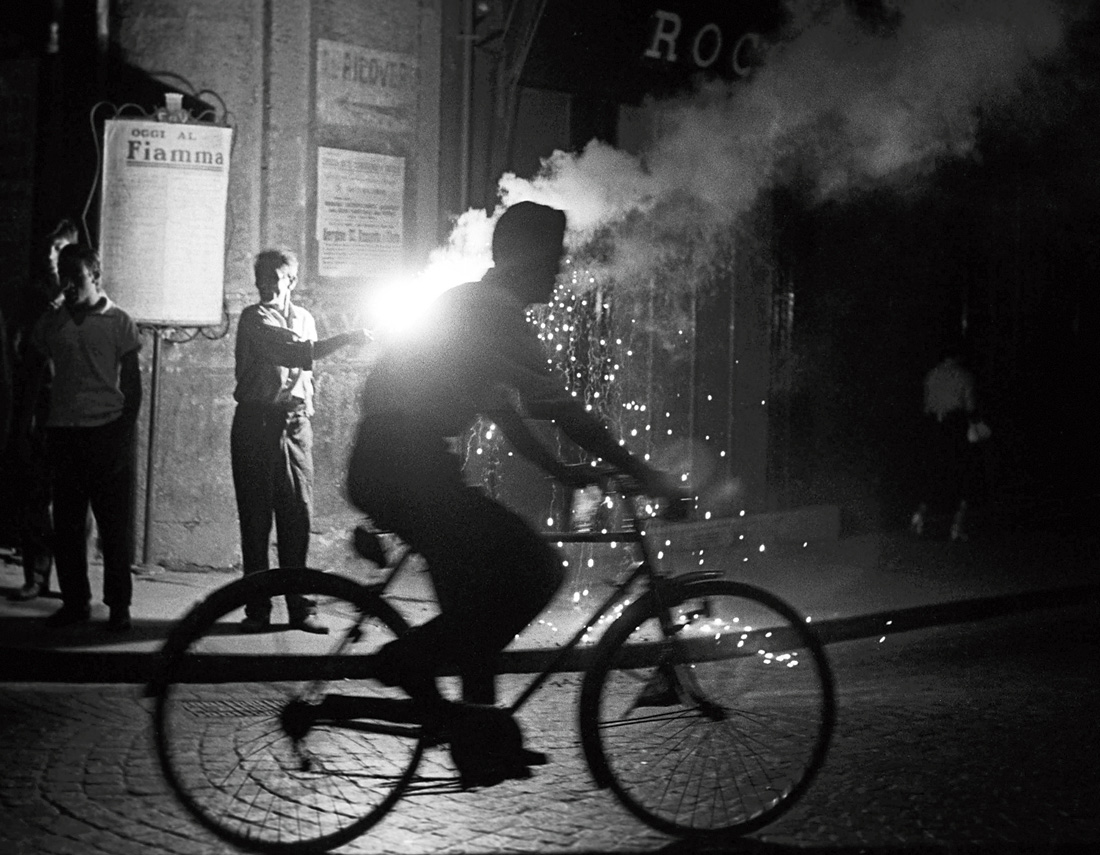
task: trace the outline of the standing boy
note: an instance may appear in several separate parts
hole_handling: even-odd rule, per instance
[[[26,387],[15,391],[13,426],[21,428],[11,437],[15,458],[11,476],[16,483],[14,488],[25,582],[23,587],[8,596],[14,601],[26,601],[48,593],[54,558],[51,514],[52,492],[52,474],[45,427],[49,412],[49,382],[36,384],[36,398],[28,398]],[[17,373],[32,347],[30,340],[35,326],[42,316],[60,310],[63,298],[58,269],[59,254],[64,247],[80,240],[75,221],[65,218],[45,237],[45,243],[35,260],[37,267],[22,294],[14,325],[13,351]]]
[[[63,247],[57,260],[64,301],[61,310],[43,315],[32,332],[31,389],[43,381],[47,360],[53,365],[53,379],[46,428],[53,470],[53,511],[55,560],[63,606],[46,619],[48,625],[59,628],[89,620],[91,595],[87,551],[89,505],[98,525],[103,557],[103,601],[109,607],[108,631],[128,631],[131,625],[131,543],[135,425],[142,397],[139,361],[140,338],[135,322],[102,291],[99,253],[87,246],[75,243]]]

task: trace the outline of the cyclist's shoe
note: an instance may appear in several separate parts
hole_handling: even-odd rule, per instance
[[[464,789],[491,786],[509,780],[531,778],[530,766],[548,763],[547,755],[524,748],[522,734],[518,724],[508,710],[492,706],[462,704],[456,706],[448,725],[451,755],[459,774],[460,786]]]
[[[241,633],[259,633],[268,631],[270,628],[270,617],[263,615],[248,615],[242,619],[239,626]]]
[[[384,567],[388,564],[385,550],[377,533],[368,529],[364,526],[357,526],[353,532],[353,544],[356,551],[359,555],[380,567]]]
[[[681,702],[676,687],[676,677],[670,666],[660,666],[649,679],[634,702],[633,708],[646,707],[660,707],[675,706]]]
[[[316,615],[309,614],[290,619],[289,623],[290,629],[295,629],[312,634],[325,635],[329,633],[329,627],[315,616]]]

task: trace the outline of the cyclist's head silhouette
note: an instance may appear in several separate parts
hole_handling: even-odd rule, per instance
[[[510,275],[506,277],[506,286],[528,302],[546,302],[552,292],[563,254],[566,217],[563,211],[527,200],[511,206],[504,211],[497,223],[492,237],[492,253],[496,269]]]

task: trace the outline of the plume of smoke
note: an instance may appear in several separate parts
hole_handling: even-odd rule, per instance
[[[555,152],[532,180],[505,174],[499,186],[503,206],[528,198],[564,209],[568,216],[575,247],[607,228],[631,244],[628,252],[619,247],[618,262],[630,259],[635,270],[666,258],[661,239],[704,241],[716,231],[728,232],[738,216],[751,207],[765,188],[797,176],[814,187],[818,199],[833,198],[859,187],[890,182],[904,185],[946,159],[973,154],[981,109],[1012,99],[1022,73],[1060,48],[1065,22],[1053,0],[880,0],[874,20],[855,12],[856,4],[842,0],[796,0],[789,4],[789,26],[748,81],[707,84],[685,99],[649,102],[650,126],[659,129],[650,146],[635,157],[594,140],[578,154]]]
[[[479,278],[491,265],[491,240],[495,219],[484,210],[471,209],[459,216],[445,246],[433,250],[429,259],[429,270],[437,270],[450,279],[450,286]]]

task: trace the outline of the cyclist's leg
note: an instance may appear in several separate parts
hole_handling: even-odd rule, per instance
[[[520,516],[464,483],[459,461],[438,438],[418,436],[416,425],[377,422],[360,425],[349,469],[348,490],[351,500],[378,524],[393,531],[426,559],[441,611],[439,616],[401,638],[387,654],[399,666],[433,674],[443,665],[455,665],[468,680],[465,699],[483,703],[494,699],[491,667],[498,653],[543,610],[563,582],[562,562],[552,548]]]
[[[461,623],[450,646],[455,652],[463,679],[463,700],[476,703],[496,703],[494,671],[498,654],[543,611],[564,582],[563,563],[554,549],[515,512],[477,491],[468,490],[459,535],[463,538],[462,557],[474,576],[473,580],[458,577],[452,590],[440,590],[440,606],[456,616]]]
[[[399,641],[413,660],[455,668],[463,678],[463,701],[480,704],[495,704],[495,668],[498,654],[545,608],[563,582],[563,564],[554,550],[519,515],[475,490],[464,487],[448,491],[441,502],[431,504],[426,515],[432,522],[407,533],[410,544],[426,558],[441,614]]]
[[[376,525],[392,531],[413,549],[430,561],[424,542],[436,532],[436,519],[446,505],[447,496],[460,489],[463,482],[458,463],[440,439],[420,435],[415,425],[405,424],[396,413],[362,422],[358,428],[348,469],[347,492],[353,504],[369,516]],[[437,629],[430,621],[409,631],[407,643],[386,645],[378,656],[379,679],[402,688],[431,707],[443,703],[435,681],[437,664],[429,654],[438,650]]]

